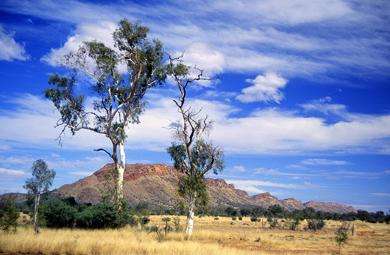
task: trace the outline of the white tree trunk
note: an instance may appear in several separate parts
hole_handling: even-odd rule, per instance
[[[34,228],[35,233],[37,234],[39,233],[38,216],[38,212],[40,200],[40,194],[36,194],[35,196],[34,207],[34,216],[33,220]]]
[[[125,168],[125,160],[126,158],[125,153],[125,149],[124,142],[120,142],[118,146],[119,151],[118,156],[118,161],[116,166],[117,170],[117,202],[120,202],[123,198],[123,179]]]
[[[189,236],[191,236],[193,231],[195,211],[195,198],[193,197],[191,198],[190,198],[188,210],[187,220],[186,233]]]

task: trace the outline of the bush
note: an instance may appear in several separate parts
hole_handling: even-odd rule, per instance
[[[233,222],[234,221],[237,220],[237,217],[233,216],[235,217],[232,217]]]
[[[239,216],[238,218],[241,222],[243,218],[242,217],[242,216]]]
[[[214,220],[219,220],[219,217],[214,217]]]
[[[174,225],[174,229],[177,233],[178,232],[182,231],[182,228],[180,224],[180,219],[177,215],[176,217],[174,217],[173,221]]]
[[[278,227],[278,223],[277,219],[272,217],[268,217],[267,219],[268,225],[269,223],[270,228],[274,228]]]
[[[349,229],[349,225],[348,225],[344,223],[335,231],[335,241],[339,247],[339,254],[341,254],[341,246],[345,244],[347,242]]]
[[[142,217],[141,221],[141,225],[145,225],[149,223],[150,222],[150,218],[147,216],[143,216],[145,217]]]
[[[12,231],[14,233],[16,232],[17,222],[19,215],[19,214],[16,208],[15,201],[10,199],[8,199],[1,205],[0,206],[0,226],[3,231],[8,232]]]
[[[300,219],[298,218],[294,218],[296,219],[293,219],[290,223],[289,229],[295,231],[297,230],[300,223]]]
[[[78,227],[95,229],[102,228],[113,228],[122,227],[129,223],[131,219],[131,217],[128,212],[129,211],[123,210],[120,213],[117,209],[113,204],[107,203],[99,203],[99,204],[87,207],[82,211],[78,213],[76,219],[76,223]]]
[[[52,198],[44,204],[42,209],[43,211],[42,213],[46,223],[47,227],[57,228],[66,227],[72,227],[75,225],[77,210],[73,207],[61,200],[60,199]]]
[[[173,229],[170,224],[169,221],[170,223],[171,219],[170,217],[163,217],[162,220],[165,223],[164,228],[164,233],[165,235],[169,232],[173,230]]]
[[[314,231],[321,230],[325,225],[325,224],[324,220],[320,219],[310,219],[312,220],[308,220],[308,226],[307,226],[309,230]]]
[[[250,218],[251,222],[255,222],[258,221],[257,217],[255,216],[253,216]]]
[[[129,216],[129,220],[128,222],[130,226],[138,226],[139,223],[143,224],[142,223],[142,218],[141,218],[138,216],[133,214]]]

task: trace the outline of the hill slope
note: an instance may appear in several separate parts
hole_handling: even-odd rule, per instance
[[[130,205],[136,205],[141,202],[145,202],[152,208],[176,208],[180,201],[181,201],[177,193],[177,185],[180,175],[173,167],[161,164],[127,164],[124,176],[124,196]],[[207,179],[207,184],[209,192],[211,208],[221,208],[229,206],[238,207],[249,207],[256,206],[267,207],[271,205],[279,205],[289,210],[298,209],[302,209],[306,207],[312,207],[317,210],[342,213],[356,210],[352,207],[333,203],[311,201],[304,203],[292,198],[280,200],[268,193],[264,193],[251,196],[244,191],[237,189],[231,184],[226,183],[223,179]],[[108,164],[90,176],[84,178],[72,184],[64,185],[53,192],[63,197],[73,196],[78,202],[87,203],[97,203],[101,198],[101,191],[105,186],[107,173],[113,168],[113,164]]]

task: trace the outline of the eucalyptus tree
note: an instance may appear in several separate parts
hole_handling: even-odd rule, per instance
[[[197,69],[193,69],[183,64],[180,58],[171,58],[168,68],[169,74],[173,77],[179,92],[178,98],[173,100],[176,106],[180,116],[180,120],[171,124],[176,140],[167,150],[174,162],[174,167],[183,174],[179,182],[179,193],[186,201],[188,210],[187,217],[186,234],[190,237],[193,231],[195,210],[196,206],[207,203],[208,196],[205,178],[206,174],[211,171],[215,174],[223,170],[223,154],[222,150],[206,140],[207,136],[212,124],[207,115],[202,114],[202,110],[196,110],[188,104],[188,88],[193,84],[206,79],[203,74],[202,70]]]
[[[53,86],[45,91],[46,97],[52,101],[60,114],[57,126],[62,128],[59,138],[63,135],[66,130],[70,130],[72,135],[81,130],[86,130],[103,135],[108,138],[112,145],[111,149],[99,148],[95,150],[105,152],[112,160],[115,166],[116,182],[116,202],[118,206],[123,198],[123,177],[125,169],[125,143],[127,138],[126,129],[129,125],[139,123],[139,117],[145,106],[144,97],[147,91],[154,86],[160,85],[165,81],[166,75],[162,43],[157,40],[148,39],[148,28],[137,24],[133,24],[126,20],[122,20],[113,34],[114,46],[110,47],[101,42],[93,41],[84,42],[77,50],[66,55],[63,61],[63,65],[71,70],[69,75],[62,75],[55,74],[50,77],[49,84]],[[84,88],[89,85],[92,95],[76,93],[76,87],[79,83]],[[93,101],[91,107],[85,102],[88,95]]]
[[[28,192],[29,194],[34,196],[34,209],[33,220],[34,230],[37,235],[39,233],[38,214],[41,195],[47,192],[52,184],[53,181],[56,174],[54,170],[49,169],[47,164],[43,159],[38,159],[33,163],[32,170],[32,177],[26,180],[24,187]]]

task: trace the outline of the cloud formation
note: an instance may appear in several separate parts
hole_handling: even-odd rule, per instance
[[[232,179],[228,179],[227,182],[234,185],[237,188],[249,192],[247,193],[256,194],[265,192],[263,188],[280,189],[286,189],[290,190],[291,189],[296,190],[310,188],[316,188],[317,186],[312,184],[308,182],[298,183],[282,183],[269,181],[257,180],[248,180]]]
[[[25,51],[24,46],[15,41],[12,34],[7,33],[4,28],[0,25],[0,60],[11,61],[15,60],[19,60],[23,61],[28,59],[29,58]]]
[[[17,178],[25,177],[26,173],[22,171],[18,170],[4,168],[0,167],[0,173],[2,177],[6,177]]]
[[[191,103],[195,108],[202,108],[215,122],[210,137],[215,143],[223,147],[226,152],[241,154],[287,154],[317,152],[333,152],[354,153],[358,152],[373,153],[384,153],[382,149],[387,146],[387,140],[390,136],[390,115],[367,115],[348,113],[354,117],[351,121],[340,120],[334,123],[327,123],[325,119],[317,117],[301,116],[299,114],[274,108],[253,111],[248,115],[236,117],[232,114],[240,111],[226,102],[197,99],[193,99]],[[58,146],[55,139],[60,131],[54,128],[58,115],[49,102],[32,95],[26,94],[13,100],[16,110],[4,110],[0,116],[0,139],[8,145],[29,147],[30,146]],[[137,125],[131,125],[127,131],[128,137],[127,148],[157,151],[164,151],[169,145],[172,140],[172,134],[169,125],[178,118],[176,110],[170,97],[155,97],[140,118],[141,123]],[[63,139],[63,148],[92,150],[97,147],[103,147],[108,145],[104,137],[87,131],[78,133],[75,137],[68,136]],[[344,163],[331,161],[314,159],[307,163],[328,164],[339,164]],[[27,126],[30,132],[25,132]]]
[[[334,72],[360,71],[374,75],[385,75],[390,69],[388,50],[390,46],[388,39],[388,21],[383,12],[387,8],[386,3],[375,4],[368,1],[358,4],[354,1],[333,0],[329,1],[305,1],[301,0],[287,1],[248,1],[232,0],[220,2],[210,1],[170,1],[164,4],[153,3],[153,9],[149,4],[125,3],[100,4],[77,1],[69,1],[66,9],[59,3],[51,1],[31,1],[25,0],[16,2],[12,1],[5,1],[3,9],[13,12],[74,24],[76,28],[62,47],[53,50],[47,55],[47,59],[55,59],[72,48],[82,40],[96,39],[106,41],[102,36],[110,35],[113,29],[108,23],[114,24],[124,17],[134,21],[140,21],[151,28],[152,37],[160,38],[170,52],[187,52],[190,58],[213,74],[220,72],[249,72],[253,73],[276,72],[288,78],[299,76],[321,81],[331,79]],[[56,61],[47,61],[52,64]]]
[[[280,90],[287,84],[287,80],[277,74],[272,72],[268,72],[263,75],[259,75],[253,80],[247,80],[248,83],[249,81],[252,85],[248,87],[243,89],[241,94],[236,97],[236,99],[244,103],[257,102],[274,102],[279,103],[283,99],[283,95]]]

